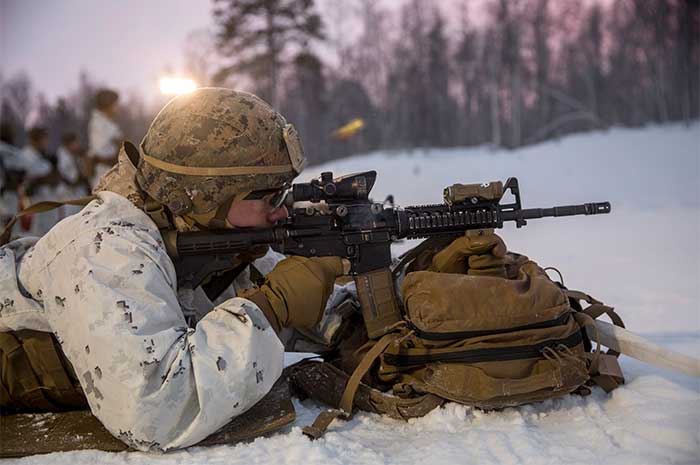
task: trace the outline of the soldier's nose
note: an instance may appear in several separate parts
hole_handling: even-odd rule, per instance
[[[276,223],[276,222],[286,218],[288,215],[288,211],[286,207],[285,206],[281,206],[281,207],[271,210],[269,214],[268,215],[268,220],[272,223]]]

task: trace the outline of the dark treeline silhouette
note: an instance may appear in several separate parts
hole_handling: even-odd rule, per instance
[[[315,18],[312,0],[217,0],[215,18],[219,51],[230,58],[229,43],[256,43],[260,48],[258,71],[247,68],[248,62],[242,60],[240,69],[255,83],[253,90],[270,99],[273,94],[284,114],[300,128],[311,162],[321,162],[348,154],[382,148],[441,147],[483,144],[512,148],[579,131],[698,119],[700,52],[698,48],[698,2],[677,0],[617,0],[606,4],[541,0],[494,0],[488,5],[486,18],[471,20],[465,0],[458,26],[449,28],[441,11],[423,0],[409,0],[397,13],[391,13],[370,0],[359,1],[359,21],[362,31],[353,43],[339,47],[337,65],[330,67],[312,50],[330,24],[307,26],[309,17]],[[365,129],[349,140],[333,141],[328,134],[357,116],[366,121]],[[285,61],[279,45],[291,33],[301,47]],[[294,31],[287,15],[273,16],[275,7],[279,11],[304,11]],[[273,67],[280,83],[271,95],[269,75]],[[222,82],[235,65],[226,68],[217,77]],[[236,21],[249,26],[245,31]]]
[[[369,150],[480,145],[513,148],[581,131],[698,119],[700,95],[699,9],[697,0],[617,0],[603,3],[544,0],[491,0],[484,14],[474,17],[468,1],[449,18],[432,3],[421,0],[407,0],[399,10],[386,10],[371,0],[360,0],[347,7],[361,30],[350,41],[334,42],[329,38],[336,25],[317,14],[313,0],[214,0],[213,33],[195,32],[184,54],[191,71],[201,85],[221,85],[253,91],[273,103],[300,130],[310,162],[317,163]],[[14,128],[20,146],[28,116],[35,111],[39,122],[49,127],[53,144],[64,130],[72,130],[84,137],[95,85],[84,74],[75,92],[52,105],[35,96],[27,76],[17,75],[3,83],[1,120]],[[136,98],[123,99],[121,125],[128,138],[139,141],[155,113]],[[351,138],[339,140],[330,137],[334,130],[359,117],[365,126]]]

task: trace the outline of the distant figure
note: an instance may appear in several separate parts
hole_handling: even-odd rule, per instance
[[[62,143],[57,152],[57,168],[61,178],[61,182],[57,190],[57,200],[64,200],[81,198],[88,194],[79,169],[80,151],[80,146],[77,135],[73,132],[66,132],[62,138]],[[61,218],[78,212],[82,207],[66,205],[61,208]]]
[[[14,132],[11,125],[3,122],[0,126],[0,226],[4,226],[17,211],[18,201],[18,189],[23,180],[26,169],[20,150],[15,145]]]
[[[123,139],[123,134],[115,120],[117,114],[119,95],[114,91],[107,89],[102,89],[95,94],[95,108],[92,113],[89,123],[88,134],[89,139],[88,144],[87,165],[87,173],[90,178],[91,187],[95,187],[99,178],[117,162],[119,147]]]
[[[26,197],[23,208],[37,202],[56,199],[56,190],[61,181],[57,171],[55,159],[48,154],[48,131],[42,127],[35,126],[28,131],[28,144],[23,148],[21,153],[26,170],[26,175],[23,185],[23,190]],[[55,210],[44,214],[38,215],[32,219],[30,231],[32,235],[40,236],[47,232],[59,219],[59,214]]]

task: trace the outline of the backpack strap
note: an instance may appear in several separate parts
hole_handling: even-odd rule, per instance
[[[601,353],[600,346],[600,342],[598,334],[599,330],[595,323],[595,319],[603,314],[607,314],[616,325],[624,328],[624,324],[618,314],[610,307],[606,306],[587,295],[573,290],[576,296],[581,295],[588,297],[588,299],[579,299],[589,302],[596,302],[581,311],[575,313],[574,316],[581,327],[587,326],[593,329],[598,347],[589,358],[590,362],[589,371],[591,382],[604,389],[606,392],[610,392],[622,384],[624,384],[624,378],[618,360],[619,352],[610,349],[605,353]],[[565,291],[568,297],[570,291]]]
[[[614,325],[625,328],[624,322],[623,321],[617,312],[615,312],[614,308],[606,305],[589,295],[580,291],[564,289],[564,292],[567,297],[574,300],[587,302],[589,306],[581,310],[594,320],[604,314],[608,316]],[[616,357],[619,357],[619,352],[609,349],[606,354]]]
[[[341,399],[339,409],[330,409],[320,413],[315,420],[313,424],[303,428],[302,432],[313,440],[321,437],[326,431],[333,420],[337,418],[350,419],[352,415],[352,410],[354,398],[360,384],[361,380],[371,367],[375,361],[384,351],[389,345],[401,337],[401,333],[388,333],[381,338],[367,353],[360,362],[348,381]]]
[[[36,213],[40,213],[50,211],[65,205],[85,206],[99,197],[93,195],[77,199],[61,201],[46,201],[35,203],[15,214],[11,220],[6,224],[0,235],[0,247],[6,244],[10,241],[12,230],[18,219],[25,216]]]

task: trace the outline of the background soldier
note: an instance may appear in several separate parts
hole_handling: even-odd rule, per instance
[[[81,147],[76,133],[72,132],[67,132],[62,137],[62,142],[57,151],[57,169],[61,178],[61,182],[57,190],[56,198],[60,200],[65,199],[76,199],[88,195],[84,180],[81,175],[79,168],[81,153]],[[66,205],[61,208],[61,218],[76,213],[81,209],[77,206]]]
[[[26,201],[26,206],[38,202],[49,200],[56,200],[57,189],[60,183],[60,176],[57,170],[56,158],[48,154],[48,132],[44,127],[34,126],[28,132],[28,143],[22,150],[23,162],[27,168],[26,177],[23,184]],[[55,210],[32,218],[31,222],[30,235],[40,236],[46,233],[59,219],[59,211]]]
[[[20,150],[15,146],[14,133],[12,126],[6,123],[0,123],[0,224],[4,226],[9,219],[17,212],[18,200],[18,189],[22,182],[26,171],[26,167]]]
[[[100,177],[116,163],[120,144],[124,138],[123,134],[116,122],[119,96],[117,92],[107,89],[102,89],[95,94],[95,108],[92,113],[89,123],[88,130],[89,144],[86,171],[91,180],[91,186],[95,186]]]

